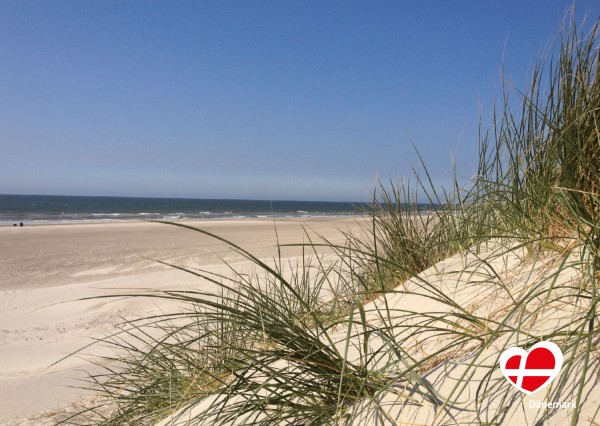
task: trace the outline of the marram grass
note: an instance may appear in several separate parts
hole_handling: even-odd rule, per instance
[[[99,343],[114,347],[116,356],[95,361],[105,369],[85,384],[100,393],[104,402],[84,410],[63,423],[112,425],[153,424],[169,417],[174,425],[261,424],[265,425],[396,424],[394,415],[432,408],[431,424],[452,424],[456,410],[469,413],[469,424],[507,424],[524,399],[504,380],[496,379],[499,351],[515,343],[527,349],[542,338],[559,344],[565,359],[561,375],[550,387],[549,398],[571,398],[581,407],[598,377],[600,331],[597,310],[600,260],[600,78],[598,71],[598,21],[585,33],[571,21],[561,35],[555,55],[540,60],[533,69],[530,88],[520,93],[506,90],[489,129],[481,135],[478,173],[467,187],[438,190],[427,175],[415,175],[415,186],[380,185],[369,213],[368,238],[349,235],[343,247],[320,241],[306,245],[306,251],[316,250],[298,264],[266,263],[232,243],[227,243],[257,266],[255,275],[236,272],[220,276],[197,270],[186,271],[219,286],[217,295],[198,291],[173,291],[129,295],[177,300],[187,307],[180,312],[122,323],[119,331]],[[431,275],[419,273],[454,255],[464,260],[461,268],[443,272],[462,285],[450,291]],[[578,408],[568,414],[570,424],[600,424],[598,409],[582,419]],[[319,245],[326,245],[338,254],[336,262],[326,264],[317,254]],[[550,422],[561,412],[546,409],[531,424]],[[426,212],[418,211],[415,194],[419,192],[432,207]],[[220,238],[205,231],[178,224],[206,238]],[[393,409],[383,404],[386,398],[395,401]],[[415,299],[415,305],[392,302]],[[513,96],[518,96],[520,107],[514,108]],[[433,380],[451,376],[451,383]],[[476,382],[475,395],[467,389]]]

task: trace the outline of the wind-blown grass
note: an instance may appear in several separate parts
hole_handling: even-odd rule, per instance
[[[369,421],[394,424],[397,418],[417,421],[425,411],[429,424],[460,422],[491,424],[507,423],[524,402],[522,396],[497,374],[500,350],[516,344],[528,349],[540,339],[556,342],[565,354],[564,370],[548,392],[549,401],[571,398],[584,407],[597,380],[599,334],[597,313],[600,252],[600,78],[598,74],[598,22],[585,34],[571,21],[561,36],[557,55],[539,61],[533,69],[531,87],[525,92],[505,92],[490,129],[481,135],[478,173],[467,188],[436,189],[428,174],[415,176],[415,186],[381,185],[369,213],[371,218],[366,239],[349,235],[345,247],[314,241],[306,249],[323,244],[339,253],[336,263],[325,263],[317,254],[299,264],[267,263],[232,243],[227,244],[256,265],[257,274],[249,276],[235,271],[219,276],[196,270],[186,270],[220,287],[218,295],[197,291],[175,291],[130,295],[178,300],[189,307],[186,311],[123,323],[121,331],[102,342],[116,347],[116,357],[98,361],[106,366],[105,373],[91,378],[91,386],[107,397],[107,406],[92,407],[68,421],[77,424],[152,424],[166,418],[174,424],[364,424]],[[540,411],[531,423],[566,415],[555,410]],[[426,213],[418,209],[415,194],[422,193],[431,207]],[[219,237],[182,224],[172,224],[220,241]],[[573,426],[581,421],[579,408],[567,414]],[[511,96],[519,96],[521,108],[515,112]],[[594,422],[599,412],[592,410],[584,420]]]

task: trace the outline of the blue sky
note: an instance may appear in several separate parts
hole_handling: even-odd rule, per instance
[[[500,66],[518,87],[523,87],[531,61],[557,32],[570,1],[549,0],[543,1],[197,1],[0,1],[0,193],[357,201],[369,199],[376,178],[409,178],[409,165],[417,162],[410,140],[418,147],[438,185],[451,182],[452,156],[456,156],[459,174],[468,176],[476,170],[478,117],[488,115],[499,92]],[[594,1],[577,1],[579,21],[588,12],[593,21],[600,13],[600,4]]]

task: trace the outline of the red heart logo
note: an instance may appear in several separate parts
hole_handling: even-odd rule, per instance
[[[546,341],[542,341],[533,346],[528,352],[518,347],[513,347],[505,350],[500,357],[500,367],[503,374],[508,381],[519,390],[527,394],[531,394],[540,390],[549,385],[557,376],[562,366],[563,360],[563,356],[560,349],[556,344]]]

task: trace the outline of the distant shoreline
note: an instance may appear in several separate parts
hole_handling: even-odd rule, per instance
[[[167,218],[145,219],[140,218],[116,219],[92,219],[70,220],[48,220],[20,221],[16,222],[10,221],[0,220],[0,228],[6,227],[11,228],[15,227],[19,228],[22,221],[24,227],[66,226],[71,225],[100,225],[125,224],[148,223],[158,221],[163,221],[177,223],[219,222],[225,222],[242,221],[246,222],[257,221],[304,221],[316,221],[361,218],[368,217],[367,213],[358,212],[353,214],[310,215],[275,215],[237,216],[225,216],[198,218],[199,217]]]
[[[369,204],[354,202],[281,201],[255,200],[191,199],[102,197],[56,196],[0,195],[0,226],[5,225],[9,226],[21,223],[33,225],[40,224],[54,224],[91,222],[96,223],[114,223],[124,221],[164,220],[169,221],[262,218],[293,218],[362,216]]]

